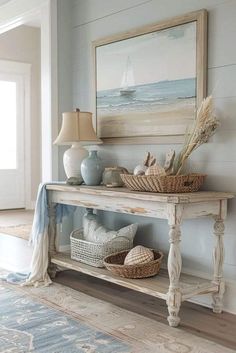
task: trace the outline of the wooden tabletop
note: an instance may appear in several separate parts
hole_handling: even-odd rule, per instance
[[[234,198],[234,194],[228,192],[210,191],[201,191],[189,193],[160,193],[142,192],[132,191],[126,188],[122,187],[112,188],[108,188],[104,186],[89,186],[83,185],[75,186],[71,186],[64,183],[56,184],[47,184],[46,189],[51,191],[68,192],[78,193],[82,194],[110,196],[111,197],[122,198],[126,197],[126,198],[167,203],[191,203],[209,201],[220,200]]]

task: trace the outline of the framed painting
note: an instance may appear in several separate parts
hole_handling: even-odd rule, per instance
[[[206,91],[207,39],[207,10],[200,10],[156,24],[122,34],[99,40],[93,43],[95,71],[96,113],[96,127],[98,136],[106,143],[171,143],[182,142],[186,129],[194,120],[197,107],[205,96]]]

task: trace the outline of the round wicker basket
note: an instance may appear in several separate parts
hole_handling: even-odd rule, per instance
[[[130,189],[134,191],[146,191],[150,192],[171,193],[176,193],[195,192],[199,190],[203,183],[206,176],[205,174],[197,174],[179,175],[163,176],[159,176],[149,175],[151,176],[141,175],[137,176],[128,174],[121,174],[121,177],[125,185]]]
[[[159,251],[153,250],[154,256],[154,260],[144,264],[124,265],[124,260],[129,251],[122,251],[108,256],[104,258],[104,264],[106,268],[114,274],[122,277],[129,278],[144,278],[151,277],[157,275],[160,269],[161,262],[163,258],[163,253]]]

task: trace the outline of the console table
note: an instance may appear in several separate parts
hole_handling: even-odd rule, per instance
[[[170,326],[178,326],[180,321],[179,314],[181,302],[199,294],[211,293],[213,298],[213,311],[219,314],[222,310],[222,301],[225,288],[222,272],[224,257],[224,246],[223,242],[224,226],[227,210],[227,200],[235,196],[224,192],[203,192],[172,194],[133,192],[125,188],[108,188],[101,186],[91,187],[85,186],[47,185],[49,216],[49,256],[50,260],[49,273],[57,266],[75,270],[138,291],[166,300],[169,314],[168,321]],[[158,276],[145,279],[127,279],[115,276],[107,270],[89,266],[71,259],[70,254],[58,252],[56,244],[55,207],[58,203],[96,209],[163,219],[167,220],[169,225],[169,241],[170,245],[168,259],[168,271],[162,270]],[[214,224],[215,245],[213,251],[213,262],[214,268],[212,281],[207,280],[181,273],[181,254],[179,245],[181,238],[181,224],[184,219],[191,219],[200,217],[213,217]]]

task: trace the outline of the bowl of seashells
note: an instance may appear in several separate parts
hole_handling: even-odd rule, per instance
[[[120,175],[126,187],[133,191],[153,192],[166,193],[178,193],[191,192],[198,191],[204,182],[205,174],[196,174],[198,173],[185,174],[173,175],[173,163],[175,155],[175,151],[171,150],[167,154],[165,163],[163,167],[157,163],[155,158],[148,152],[146,157],[143,162],[144,163],[135,167],[133,174],[122,174]]]
[[[199,190],[203,183],[206,176],[205,174],[192,173],[188,174],[182,174],[183,167],[192,152],[198,148],[201,145],[208,142],[209,138],[214,134],[219,123],[215,116],[213,111],[212,96],[209,96],[203,100],[197,112],[197,115],[193,125],[190,130],[186,132],[185,141],[179,153],[177,155],[173,149],[167,152],[165,162],[163,166],[158,163],[155,157],[148,152],[142,164],[136,166],[132,174],[121,174],[121,177],[125,185],[130,189],[134,191],[142,191],[166,193],[175,193],[194,192]]]

